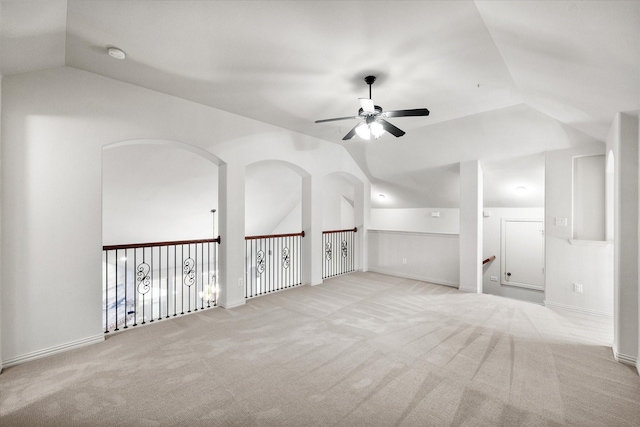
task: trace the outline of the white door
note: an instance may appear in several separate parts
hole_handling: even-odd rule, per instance
[[[542,220],[512,219],[502,219],[502,243],[501,254],[502,284],[540,290],[544,290],[544,225]]]

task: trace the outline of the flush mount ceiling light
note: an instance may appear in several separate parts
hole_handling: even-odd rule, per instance
[[[383,200],[387,197],[383,194],[379,194],[378,197],[379,199]]]
[[[520,195],[521,196],[527,193],[527,188],[523,186],[519,186],[515,188],[516,194]]]
[[[108,54],[112,57],[116,59],[125,59],[126,56],[124,51],[116,47],[109,47],[107,50]]]

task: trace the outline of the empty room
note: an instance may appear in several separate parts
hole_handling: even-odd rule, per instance
[[[640,1],[230,1],[2,0],[0,12],[0,426],[636,426],[640,424],[640,237]]]

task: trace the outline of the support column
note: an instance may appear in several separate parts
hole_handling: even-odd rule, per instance
[[[482,228],[483,184],[483,176],[479,161],[460,162],[460,224],[459,247],[460,260],[459,271],[459,290],[474,293],[482,293],[482,239],[483,235]]]
[[[613,148],[615,165],[614,170],[614,209],[615,213],[614,232],[614,336],[613,351],[617,360],[630,364],[637,364],[639,341],[639,272],[638,268],[639,256],[639,234],[638,230],[639,212],[639,158],[638,117],[619,112],[614,122],[607,145]]]
[[[371,185],[360,182],[354,187],[354,213],[355,225],[358,230],[356,234],[357,249],[356,252],[356,269],[364,272],[368,271],[368,259],[367,236],[370,219]]]
[[[321,180],[312,176],[308,176],[302,178],[302,228],[306,235],[302,240],[303,257],[302,260],[302,284],[318,285],[322,283],[322,195]]]
[[[245,228],[245,164],[230,163],[219,166],[219,232],[221,239],[219,255],[219,305],[224,308],[232,308],[245,304],[244,292],[245,270],[244,260]]]

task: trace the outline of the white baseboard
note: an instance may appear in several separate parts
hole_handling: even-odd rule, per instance
[[[13,366],[44,357],[93,344],[101,342],[105,340],[104,333],[99,335],[97,335],[55,346],[32,352],[3,361],[2,368]]]
[[[389,271],[382,269],[373,268],[369,268],[368,272],[371,272],[388,275],[420,281],[452,287],[458,288],[458,283],[449,282],[440,279],[436,279],[425,277],[420,277],[408,274],[404,274],[396,271]]]
[[[596,316],[608,318],[613,318],[613,314],[579,307],[558,303],[550,302],[545,300],[544,305],[548,307],[566,310]]]
[[[615,360],[626,365],[637,367],[637,359],[633,357],[619,353],[613,351]]]
[[[246,304],[246,299],[241,299],[243,300],[230,301],[232,302],[224,303],[219,303],[219,306],[225,309],[230,309],[238,307]]]

